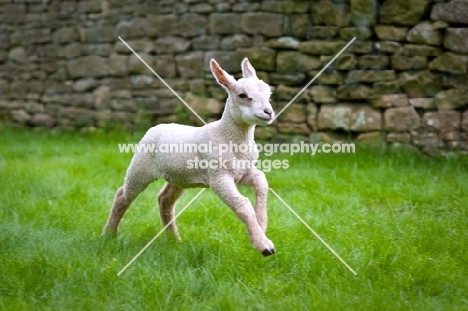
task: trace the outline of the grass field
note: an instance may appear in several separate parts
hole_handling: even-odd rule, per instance
[[[375,151],[359,148],[355,154],[279,156],[290,161],[290,169],[268,172],[270,187],[283,197],[357,272],[356,277],[331,254],[291,212],[270,193],[268,237],[275,243],[277,255],[264,258],[251,247],[244,227],[231,211],[210,191],[205,191],[177,221],[183,240],[180,244],[168,235],[161,236],[118,278],[118,273],[161,228],[155,197],[163,181],[154,182],[136,201],[123,220],[118,238],[105,241],[100,237],[115,191],[121,185],[131,154],[118,153],[117,143],[137,142],[140,134],[81,134],[1,129],[0,180],[0,309],[5,310],[468,310],[468,162],[466,157],[432,158],[408,152]],[[178,206],[179,211],[199,190],[193,188],[184,195]],[[253,192],[248,189],[240,190],[253,199]]]

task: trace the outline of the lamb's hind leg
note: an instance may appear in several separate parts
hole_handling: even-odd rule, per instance
[[[176,201],[180,198],[184,191],[184,189],[170,183],[166,183],[163,187],[158,196],[158,200],[161,220],[164,227],[170,223],[167,229],[174,234],[176,238],[180,240],[180,236],[178,230],[175,220],[175,205]],[[174,219],[174,221],[170,221]]]
[[[109,217],[103,231],[102,235],[113,235],[117,234],[119,224],[126,211],[127,211],[131,204],[139,194],[147,188],[147,186],[156,179],[150,176],[147,169],[145,169],[143,158],[136,155],[135,156],[127,172],[124,185],[117,190]]]

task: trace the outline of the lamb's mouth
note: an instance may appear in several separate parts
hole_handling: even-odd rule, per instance
[[[263,121],[268,122],[271,120],[271,117],[263,118],[265,117],[256,116],[257,118]]]

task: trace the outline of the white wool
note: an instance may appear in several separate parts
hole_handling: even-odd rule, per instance
[[[246,225],[254,247],[265,255],[270,255],[275,252],[273,243],[265,236],[267,223],[266,200],[268,185],[264,174],[252,164],[259,156],[255,149],[248,152],[237,152],[233,150],[220,154],[218,148],[221,144],[254,145],[254,131],[256,125],[265,125],[275,117],[269,101],[271,92],[270,87],[256,76],[255,70],[245,58],[241,64],[243,77],[237,81],[227,73],[212,59],[210,63],[211,70],[219,84],[229,93],[222,119],[200,127],[195,127],[177,124],[161,124],[149,129],[140,142],[142,144],[168,145],[173,144],[210,144],[214,147],[211,152],[148,153],[143,151],[135,154],[127,171],[124,186],[118,190],[109,219],[104,230],[105,233],[116,232],[119,222],[133,200],[151,183],[161,178],[167,182],[159,196],[160,211],[163,224],[167,224],[174,216],[174,208],[176,201],[186,188],[199,187],[209,187],[229,206]],[[188,168],[187,162],[196,158],[203,160],[221,160],[227,165],[203,169]],[[236,188],[236,183],[253,187],[256,192],[256,203],[254,208],[248,199],[242,196]],[[236,167],[232,162],[239,160],[248,160],[252,165],[243,168]],[[176,222],[170,225],[169,230],[178,236]]]

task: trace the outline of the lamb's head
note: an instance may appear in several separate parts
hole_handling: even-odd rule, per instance
[[[256,72],[246,57],[241,64],[243,76],[241,79],[237,80],[223,70],[215,60],[211,58],[210,67],[212,72],[219,84],[227,90],[229,96],[225,110],[226,109],[236,123],[249,126],[252,125],[262,125],[267,124],[274,119],[274,112],[271,106],[270,101],[271,90],[270,86],[256,76]]]

